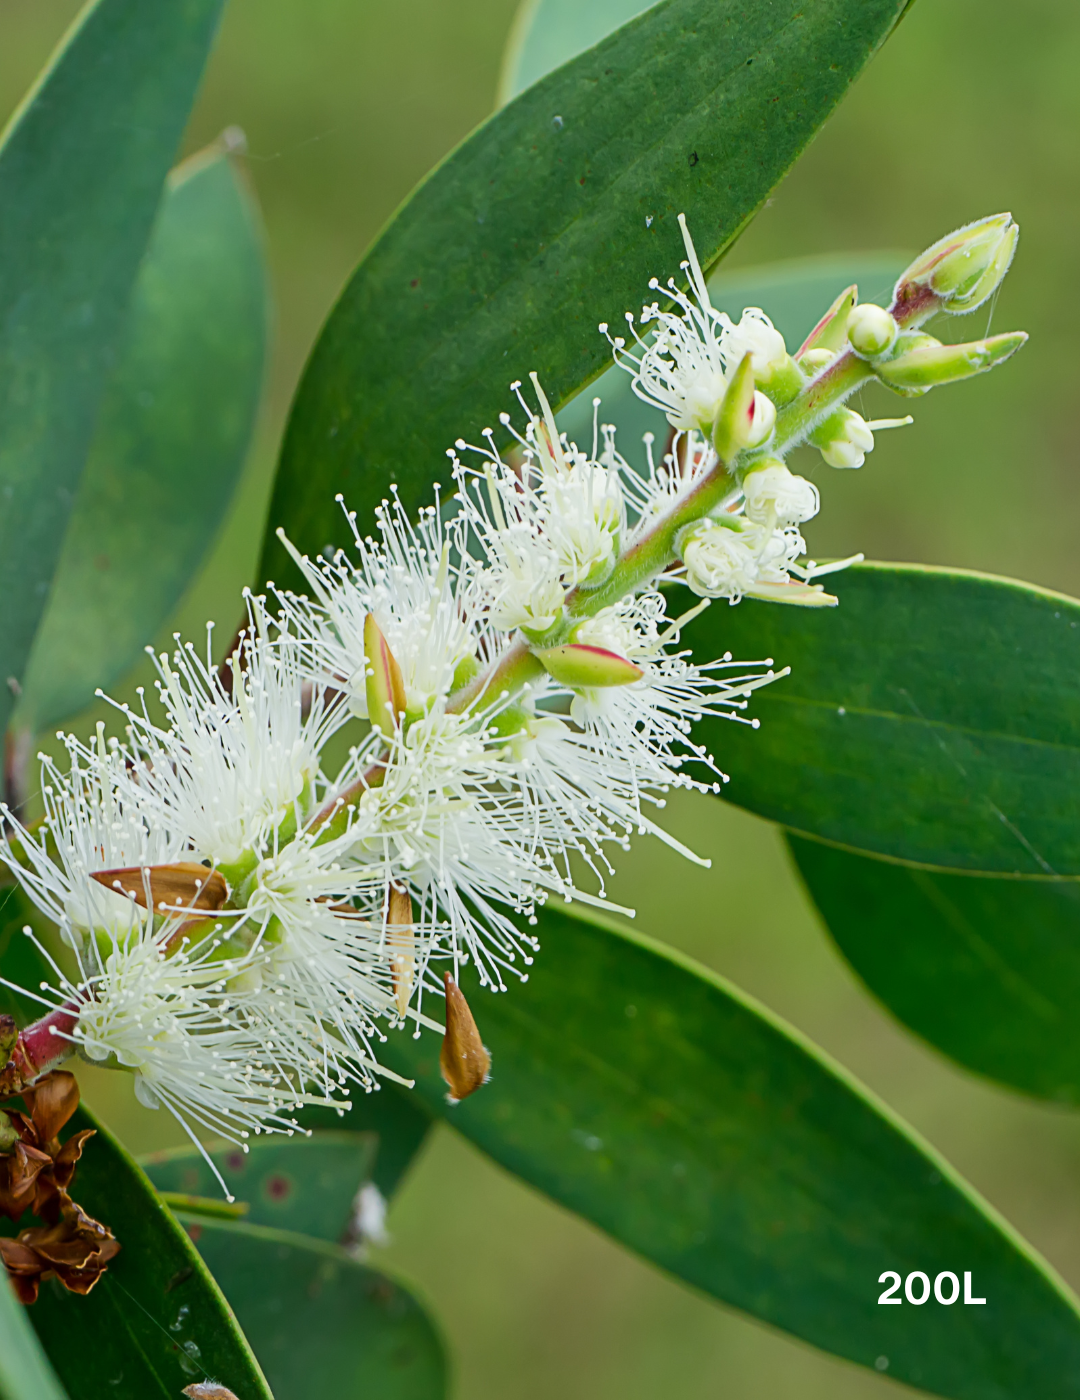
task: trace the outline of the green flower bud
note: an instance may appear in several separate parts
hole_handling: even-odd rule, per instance
[[[770,434],[775,420],[775,408],[765,395],[755,392],[755,380],[751,365],[752,355],[747,352],[732,376],[713,426],[713,444],[722,462],[729,464],[744,447],[759,445]]]
[[[946,236],[924,252],[901,276],[895,291],[895,306],[901,309],[907,303],[927,300],[919,320],[939,309],[955,315],[973,311],[994,293],[1007,272],[1015,251],[1019,230],[1011,215],[1004,213],[974,222]]]
[[[932,345],[911,349],[876,367],[877,376],[888,386],[902,391],[925,390],[938,385],[961,380],[989,370],[1008,359],[1028,338],[1025,332],[1013,332],[978,341],[959,345]]]
[[[835,354],[845,347],[848,331],[848,319],[857,299],[857,286],[853,284],[841,292],[796,353],[796,359],[801,361],[808,351],[827,350]]]
[[[893,316],[882,307],[872,304],[863,304],[852,309],[848,324],[848,338],[852,349],[863,358],[875,358],[888,352],[896,341],[899,328]]]
[[[533,652],[547,672],[559,683],[576,688],[603,688],[630,684],[642,677],[642,669],[626,659],[607,649],[583,644],[566,644]]]
[[[373,614],[368,613],[364,625],[364,648],[366,668],[366,698],[368,717],[373,726],[381,731],[386,738],[392,738],[406,709],[405,687],[401,671]]]
[[[835,360],[836,354],[831,350],[824,348],[814,348],[803,353],[799,358],[798,363],[801,370],[809,377],[813,377]]]

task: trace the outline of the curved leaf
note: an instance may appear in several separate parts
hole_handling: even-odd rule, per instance
[[[655,0],[563,0],[523,0],[515,19],[504,56],[499,85],[499,106],[504,104],[549,73],[594,45],[615,29],[649,8]]]
[[[909,1028],[962,1065],[1022,1091],[1059,1102],[1080,1103],[1080,884],[1074,881],[1016,880],[944,873],[888,862],[789,835],[789,844],[800,873],[831,934],[854,969],[889,1010]]]
[[[0,1280],[0,1400],[68,1400],[27,1319],[26,1309],[19,1303],[5,1280]]]
[[[244,1224],[272,1226],[334,1242],[341,1241],[350,1223],[355,1197],[362,1184],[370,1179],[379,1141],[374,1133],[330,1131],[316,1133],[310,1138],[273,1136],[251,1142],[248,1154],[234,1148],[221,1148],[210,1154],[235,1198],[250,1207],[243,1218]],[[156,1153],[139,1162],[158,1191],[182,1193],[220,1199],[220,1185],[204,1158],[193,1146]]]
[[[125,674],[168,618],[207,551],[230,504],[246,458],[262,385],[268,326],[268,292],[260,217],[252,196],[222,147],[215,147],[181,165],[170,178],[134,292],[117,368],[109,385],[68,528],[48,604],[35,639],[15,723],[37,732],[89,705],[95,691]]]
[[[596,921],[548,907],[539,919],[542,948],[526,984],[497,997],[482,994],[471,975],[463,980],[493,1062],[491,1082],[457,1107],[447,1106],[438,1071],[439,1039],[395,1035],[380,1052],[395,1069],[418,1075],[417,1093],[501,1164],[675,1275],[714,1296],[829,1351],[955,1400],[1024,1400],[1033,1395],[1080,1396],[1080,1316],[1071,1292],[943,1161],[868,1093],[788,1027],[716,976],[659,946]],[[985,1306],[878,1306],[879,1274],[886,1271],[972,1274],[974,1296],[987,1298]]]
[[[73,1196],[89,1213],[111,1228],[123,1247],[93,1290],[86,1298],[67,1293],[55,1282],[45,1284],[29,1315],[51,1362],[73,1396],[119,1395],[146,1400],[176,1400],[185,1386],[212,1377],[244,1400],[273,1400],[254,1357],[219,1290],[189,1240],[139,1167],[84,1106],[72,1120],[72,1129],[97,1128],[97,1136],[87,1144],[74,1183]]]
[[[1076,819],[1076,793],[1080,784],[1080,708],[1076,703],[1077,648],[1080,643],[1080,603],[1062,595],[994,576],[908,565],[867,564],[829,578],[840,603],[837,609],[805,610],[746,600],[734,608],[716,603],[684,631],[697,656],[773,657],[793,673],[756,694],[751,708],[762,728],[708,721],[697,729],[731,779],[725,798],[787,826],[841,845],[931,866],[1020,875],[1080,876],[1080,826]]]
[[[471,136],[415,192],[365,257],[325,327],[309,362],[290,419],[270,515],[262,568],[283,583],[298,576],[272,531],[283,523],[297,546],[313,554],[340,535],[339,491],[364,522],[395,481],[407,509],[426,502],[432,482],[445,470],[445,451],[460,435],[473,439],[511,403],[507,383],[536,369],[554,403],[562,404],[605,366],[610,352],[596,325],[642,303],[650,276],[675,274],[684,255],[676,214],[687,210],[706,266],[728,247],[833,108],[906,8],[906,0],[766,0],[749,7],[740,0],[666,0],[524,93]]]
[[[308,1400],[325,1396],[340,1400],[440,1400],[446,1389],[446,1362],[440,1337],[424,1309],[400,1281],[360,1264],[339,1247],[285,1231],[195,1217],[182,1217],[204,1259],[230,1301],[265,1370],[277,1400]]]
[[[0,448],[0,594],[0,676],[21,679],[63,542],[64,531],[94,429],[97,410],[117,353],[135,276],[219,17],[222,0],[180,0],[148,5],[142,0],[98,0],[86,8],[37,86],[16,115],[0,147]],[[0,684],[0,727],[5,726],[12,696],[9,685]]]

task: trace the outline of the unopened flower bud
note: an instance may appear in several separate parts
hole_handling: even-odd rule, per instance
[[[1025,332],[1014,332],[960,345],[926,345],[905,351],[898,356],[876,367],[875,371],[884,384],[902,391],[924,391],[935,386],[968,378],[987,371],[1008,359],[1029,338]]]
[[[754,421],[757,410],[757,396],[755,392],[751,352],[746,352],[727,385],[726,392],[713,426],[713,444],[722,462],[729,463],[749,442],[754,430]]]
[[[744,479],[745,516],[754,522],[782,528],[803,523],[817,514],[820,503],[817,487],[809,481],[792,473],[783,462],[776,459],[767,459],[753,466]]]
[[[810,441],[818,448],[827,464],[837,469],[856,469],[863,465],[866,453],[873,451],[874,441],[873,434],[865,420],[853,410],[841,408],[825,419],[810,435]]]
[[[366,669],[366,697],[368,718],[373,726],[381,731],[386,738],[392,738],[406,709],[406,696],[403,675],[373,614],[369,612],[365,619],[363,632]]]
[[[474,1017],[462,992],[447,971],[444,975],[446,1006],[445,1034],[440,1054],[440,1071],[450,1090],[447,1098],[450,1103],[456,1103],[475,1092],[489,1079],[491,1056],[481,1040]]]
[[[757,553],[739,530],[709,519],[702,519],[689,526],[680,543],[680,553],[686,572],[686,585],[698,596],[708,598],[725,597],[737,602],[756,582],[760,573]]]
[[[562,645],[533,652],[553,679],[561,684],[577,688],[604,688],[630,684],[640,679],[643,674],[642,668],[606,648],[576,643]]]
[[[902,310],[905,305],[926,301],[926,308],[918,313],[919,320],[939,309],[957,315],[974,310],[994,293],[1007,272],[1015,251],[1019,230],[1011,215],[1004,213],[974,222],[946,236],[924,252],[901,276],[895,291],[895,306]]]
[[[798,362],[800,369],[808,376],[813,377],[832,362],[837,357],[834,351],[824,348],[815,348],[807,351],[800,356]]]
[[[884,354],[893,346],[898,334],[898,326],[892,315],[882,307],[869,303],[855,307],[851,313],[848,325],[848,338],[852,347],[857,354],[866,358],[873,358]]]
[[[810,442],[817,446],[827,464],[837,469],[854,469],[862,466],[867,453],[874,449],[874,432],[908,425],[913,421],[910,416],[897,419],[884,419],[867,421],[853,411],[845,408],[836,411],[823,421],[810,436]]]
[[[796,358],[801,364],[808,351],[827,350],[834,354],[843,349],[847,339],[848,320],[857,298],[857,286],[853,284],[841,292],[796,353]]]
[[[392,882],[389,888],[386,915],[387,937],[395,1001],[399,1016],[404,1019],[407,1011],[415,978],[416,959],[414,934],[415,920],[412,899],[407,889]]]

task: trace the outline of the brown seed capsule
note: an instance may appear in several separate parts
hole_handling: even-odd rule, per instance
[[[389,890],[386,923],[395,998],[399,1015],[403,1018],[407,1012],[415,975],[414,924],[414,913],[411,898],[407,890],[392,883]]]
[[[446,1002],[446,1029],[440,1055],[440,1068],[442,1076],[451,1090],[446,1099],[453,1104],[476,1092],[488,1080],[491,1064],[491,1056],[482,1042],[474,1019],[465,997],[448,973],[444,973],[444,981]]]
[[[148,894],[155,912],[172,913],[215,911],[220,909],[226,900],[228,892],[226,881],[221,874],[195,862],[178,862],[153,866],[121,868],[92,872],[92,877],[106,888],[131,897],[142,907],[148,907]]]

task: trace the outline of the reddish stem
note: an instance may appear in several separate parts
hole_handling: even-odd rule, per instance
[[[0,1072],[0,1098],[16,1095],[52,1070],[73,1052],[74,1046],[69,1037],[79,1018],[79,1004],[70,1002],[51,1012],[19,1033],[6,1064]]]

